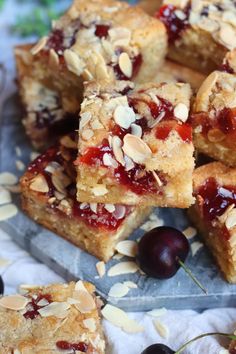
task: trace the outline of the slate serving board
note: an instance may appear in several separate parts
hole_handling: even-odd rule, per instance
[[[97,279],[96,264],[98,260],[94,257],[82,251],[66,241],[36,224],[23,214],[20,209],[19,195],[14,195],[14,203],[18,205],[20,211],[15,217],[0,223],[0,228],[8,232],[13,239],[22,247],[28,251],[36,258],[49,266],[67,280],[80,278],[94,283],[98,292],[105,300],[128,311],[135,311],[148,310],[164,306],[173,309],[184,309],[188,308],[195,309],[211,308],[227,306],[234,306],[236,301],[236,286],[227,284],[223,279],[207,250],[203,247],[193,256],[189,255],[187,264],[208,290],[208,295],[204,295],[201,291],[185,274],[183,270],[179,271],[176,276],[169,280],[159,281],[142,275],[138,273],[112,277],[105,276],[101,279]],[[0,172],[7,171],[20,176],[20,172],[16,170],[15,162],[17,158],[15,148],[20,147],[22,154],[21,160],[28,165],[31,148],[22,128],[20,120],[21,115],[16,96],[12,96],[5,102],[0,122]],[[155,213],[164,220],[164,224],[184,230],[189,224],[184,211],[175,209],[156,209]],[[138,285],[138,289],[131,289],[124,298],[112,298],[108,296],[109,290],[114,283],[130,280]],[[131,235],[130,239],[136,239],[143,235],[144,230],[138,229]],[[107,270],[119,260],[112,260],[106,265]],[[190,242],[199,241],[197,237]],[[125,257],[120,261],[126,261]]]

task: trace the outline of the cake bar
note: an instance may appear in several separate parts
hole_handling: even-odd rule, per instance
[[[62,138],[59,146],[55,146],[49,149],[30,164],[26,172],[21,179],[22,201],[22,208],[32,219],[86,251],[104,261],[108,261],[114,254],[116,244],[129,236],[131,232],[137,228],[151,211],[151,209],[143,206],[137,207],[110,204],[84,203],[77,202],[76,197],[76,186],[75,181],[76,175],[73,163],[77,153],[77,139],[74,133]]]
[[[77,353],[82,353],[105,354],[105,341],[100,319],[100,308],[99,301],[94,294],[94,286],[86,282],[79,281],[76,283],[72,282],[68,284],[57,284],[46,286],[35,286],[25,285],[21,287],[21,294],[0,297],[0,353],[5,354],[9,353],[18,354],[23,353],[34,354]]]
[[[214,162],[197,168],[194,172],[193,180],[194,188],[194,194],[196,198],[196,204],[189,209],[189,216],[216,260],[227,281],[231,283],[236,283],[236,207],[236,169],[228,167],[219,162]]]
[[[79,137],[79,153],[76,161],[78,174],[77,189],[77,200],[82,201],[134,205],[163,206],[185,208],[193,203],[192,190],[192,173],[194,164],[191,126],[187,123],[191,93],[190,86],[182,83],[158,84],[153,83],[134,86],[132,82],[122,81],[117,81],[114,86],[108,83],[100,84],[91,82],[86,85],[84,100],[81,107]]]

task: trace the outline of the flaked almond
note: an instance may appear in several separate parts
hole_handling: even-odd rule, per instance
[[[128,29],[124,27],[117,27],[109,29],[108,33],[111,41],[114,46],[115,47],[119,47],[121,46],[126,47],[128,46],[131,39],[131,31]]]
[[[159,309],[154,309],[148,312],[147,311],[147,315],[154,317],[160,317],[166,314],[167,313],[167,309],[165,308],[161,308]]]
[[[158,186],[160,187],[164,185],[163,184],[158,175],[155,171],[152,171],[153,177],[154,177],[156,181]]]
[[[119,64],[120,69],[124,75],[128,78],[131,78],[132,76],[133,66],[130,58],[128,54],[124,52],[120,54],[118,62]]]
[[[190,227],[186,228],[184,231],[183,229],[183,234],[184,234],[186,238],[190,239],[196,236],[197,232],[197,230],[193,227]]]
[[[130,134],[126,134],[124,138],[124,144],[122,148],[125,154],[129,157],[135,162],[141,164],[143,164],[146,160],[146,159],[151,157],[152,153],[151,149],[149,147],[143,140],[136,136]]]
[[[228,230],[229,230],[235,227],[236,225],[236,208],[233,209],[229,211],[226,219],[225,224]]]
[[[112,167],[116,169],[118,167],[118,163],[117,162],[109,153],[105,153],[103,156],[103,164],[106,166]]]
[[[125,284],[119,283],[117,283],[115,284],[111,287],[109,291],[108,296],[119,298],[123,297],[128,294],[129,290],[130,290],[129,287],[128,288]]]
[[[88,208],[89,204],[85,202],[84,202],[80,204],[80,209],[83,210],[87,208]]]
[[[187,106],[183,103],[179,103],[175,106],[174,111],[174,115],[175,117],[183,122],[186,122],[188,118],[189,112],[189,110]]]
[[[122,143],[121,139],[117,136],[113,136],[112,140],[111,142],[114,155],[117,161],[123,166],[125,165],[125,162],[123,154],[122,149],[121,150]]]
[[[49,301],[48,303],[47,299],[44,298],[42,299],[41,300],[37,302],[37,306],[42,307],[49,305]]]
[[[24,171],[25,169],[25,164],[20,160],[16,160],[15,165],[16,163],[16,167],[18,171]]]
[[[84,319],[83,322],[84,325],[89,331],[94,332],[96,331],[96,323],[95,319],[91,318],[86,318],[88,319]]]
[[[131,124],[131,134],[137,136],[141,138],[142,136],[142,130],[141,126],[140,126],[136,124]]]
[[[234,28],[230,25],[222,23],[221,26],[219,33],[219,37],[220,39],[227,48],[231,50],[232,49],[236,47],[236,39],[235,32]]]
[[[49,37],[45,36],[43,37],[42,37],[34,47],[30,50],[32,55],[35,55],[41,51],[45,46],[48,40],[48,38]]]
[[[54,316],[58,318],[63,318],[67,317],[69,308],[70,308],[70,304],[66,302],[53,302],[48,305],[38,310],[39,314],[42,316],[40,317],[49,317]]]
[[[236,204],[233,204],[229,205],[222,215],[218,216],[219,221],[224,224],[230,211],[234,209],[235,205]]]
[[[54,173],[51,178],[53,184],[57,191],[58,191],[63,194],[65,194],[65,189],[71,182],[68,176],[64,174],[62,172],[60,173]]]
[[[134,162],[129,157],[125,155],[124,157],[125,163],[125,170],[128,171],[132,170],[135,166]]]
[[[137,284],[131,281],[126,281],[122,283],[127,286],[127,287],[131,289],[135,289],[138,288]]]
[[[219,142],[223,141],[226,137],[226,135],[219,129],[215,128],[210,130],[209,131],[207,135],[209,141],[212,142]]]
[[[96,267],[99,277],[102,278],[105,274],[106,271],[105,264],[103,261],[98,262],[96,263]]]
[[[90,203],[90,208],[96,215],[97,211],[98,205],[97,203]]]
[[[37,192],[45,193],[49,192],[49,187],[47,182],[44,176],[40,174],[38,175],[32,179],[30,185],[30,189]]]
[[[18,349],[14,349],[13,352],[13,354],[22,354],[22,352]]]
[[[55,67],[59,66],[59,59],[58,55],[55,50],[51,48],[49,52],[49,65],[53,68],[57,68]]]
[[[193,257],[196,255],[199,250],[203,247],[203,243],[196,241],[195,243],[194,241],[191,245],[191,252]]]
[[[87,141],[91,139],[92,138],[94,134],[93,130],[89,129],[84,129],[81,134],[82,138]]]
[[[112,257],[114,260],[120,260],[125,256],[123,255],[118,253],[116,254]]]
[[[79,290],[75,290],[73,294],[73,298],[79,302],[74,305],[81,313],[89,313],[95,309],[96,307],[95,301],[94,300],[91,294],[90,295],[87,291]]]
[[[139,269],[138,265],[134,262],[126,261],[127,262],[122,262],[115,265],[111,267],[108,271],[107,275],[110,276],[115,276],[125,274],[134,273],[138,271]]]
[[[114,112],[114,119],[116,123],[116,124],[125,129],[128,129],[135,120],[135,114],[134,110],[130,107],[128,106],[124,106],[121,105],[117,106]]]
[[[8,204],[0,206],[0,221],[3,221],[11,218],[15,216],[18,212],[18,208],[13,204]]]
[[[0,188],[0,205],[2,205],[6,204],[11,203],[12,200],[10,192],[8,190],[1,187]]]
[[[157,331],[160,335],[160,336],[164,338],[168,338],[169,336],[169,331],[168,327],[159,321],[160,320],[155,319],[154,318],[153,323]]]
[[[126,211],[126,207],[123,205],[115,205],[115,211],[113,212],[113,216],[118,220],[123,219],[125,215]]]
[[[83,62],[75,52],[69,49],[66,49],[64,52],[64,57],[68,70],[75,74],[75,75],[80,76],[82,73],[84,69],[84,64]]]
[[[105,204],[104,207],[109,213],[113,213],[116,209],[114,204]]]
[[[38,152],[34,152],[34,151],[30,153],[30,160],[32,161],[36,159],[40,154]]]
[[[85,112],[80,114],[80,124],[79,122],[80,129],[84,128],[88,123],[91,120],[92,116],[91,112],[87,111]]]
[[[8,172],[4,172],[0,173],[0,185],[4,185],[8,186],[15,185],[18,181],[17,177],[13,174]]]
[[[107,194],[108,192],[107,188],[105,187],[107,186],[100,184],[102,185],[97,185],[97,186],[92,188],[92,193],[96,196],[102,196]]]
[[[137,247],[137,242],[130,240],[124,240],[126,241],[122,241],[117,244],[115,249],[121,254],[122,254],[129,257],[136,257],[137,251],[138,245]]]
[[[128,317],[128,315],[122,310],[114,306],[107,304],[101,311],[103,317],[114,325],[124,330],[125,332],[130,333],[135,333],[142,332],[145,330],[142,326],[132,319]]]
[[[0,298],[0,306],[5,308],[8,309],[17,311],[25,309],[25,308],[29,301],[30,300],[25,297],[20,295],[12,295],[8,296]]]

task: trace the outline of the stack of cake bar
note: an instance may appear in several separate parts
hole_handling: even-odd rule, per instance
[[[108,261],[114,253],[116,244],[127,237],[139,226],[154,207],[190,208],[188,213],[212,251],[228,281],[236,283],[236,246],[234,241],[236,234],[236,144],[236,62],[234,48],[236,44],[236,9],[231,1],[176,1],[153,2],[141,1],[139,6],[131,6],[126,3],[113,0],[75,0],[69,9],[53,26],[48,36],[41,38],[36,45],[18,46],[15,50],[20,92],[25,111],[23,122],[27,134],[35,148],[43,152],[28,168],[21,180],[23,208],[31,218],[102,260]],[[202,153],[217,161],[199,167],[194,171],[194,146],[197,152]],[[159,8],[158,13],[152,14],[153,8]]]

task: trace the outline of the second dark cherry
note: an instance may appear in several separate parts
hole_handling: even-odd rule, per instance
[[[4,283],[2,278],[0,275],[0,294],[1,296],[4,292]]]
[[[153,344],[144,350],[141,354],[174,354],[175,352],[171,349],[165,345],[163,344]]]

